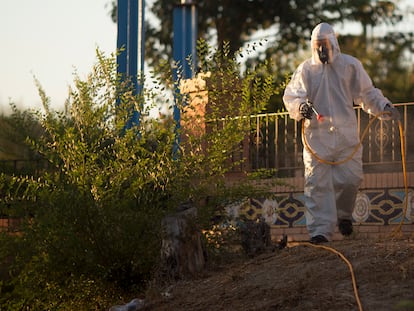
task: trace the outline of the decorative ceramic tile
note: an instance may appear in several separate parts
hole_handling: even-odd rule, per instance
[[[355,208],[353,214],[353,221],[358,224],[377,225],[382,225],[399,224],[404,217],[404,223],[414,223],[414,202],[413,189],[409,189],[406,208],[406,194],[404,189],[370,189],[368,190],[361,190],[357,195]],[[248,199],[238,204],[231,205],[226,208],[228,216],[235,219],[244,217],[251,220],[263,218],[268,225],[273,225],[290,228],[297,226],[305,226],[306,224],[304,213],[304,197],[303,193],[293,193],[275,194],[272,198],[258,199]]]

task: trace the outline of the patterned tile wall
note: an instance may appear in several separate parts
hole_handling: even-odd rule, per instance
[[[378,189],[360,190],[357,196],[355,209],[353,215],[353,221],[358,224],[377,225],[382,225],[399,224],[404,217],[404,223],[414,223],[414,189],[410,188],[408,194],[406,204],[406,195],[404,189]],[[249,219],[257,219],[261,217],[270,225],[274,225],[282,227],[286,227],[305,226],[304,205],[304,197],[303,193],[292,193],[275,194],[273,197],[264,199],[248,199],[238,204],[231,205],[226,208],[228,215],[232,218],[237,218],[243,216]],[[403,215],[404,209],[406,209],[405,215]]]

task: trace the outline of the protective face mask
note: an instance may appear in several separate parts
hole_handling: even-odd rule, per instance
[[[325,45],[321,45],[317,50],[320,61],[324,64],[328,63],[329,61],[329,50]]]

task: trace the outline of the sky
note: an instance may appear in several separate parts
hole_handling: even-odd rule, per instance
[[[8,111],[10,102],[16,103],[19,108],[41,108],[41,102],[35,83],[35,78],[39,81],[46,94],[50,98],[52,107],[56,109],[63,108],[65,100],[68,96],[68,87],[73,84],[75,71],[82,79],[90,72],[96,60],[96,47],[108,55],[116,51],[117,26],[111,20],[109,14],[111,0],[0,0],[0,114]],[[147,0],[147,10],[151,4],[152,0]],[[344,33],[344,28],[338,30]],[[403,0],[409,2],[414,0]]]
[[[117,28],[110,18],[110,0],[72,0],[68,1],[58,0],[0,0],[0,113],[8,111],[10,102],[17,104],[21,108],[41,108],[41,101],[34,80],[34,76],[39,81],[51,101],[52,107],[59,109],[63,107],[65,100],[68,96],[68,87],[72,85],[75,71],[83,78],[90,72],[96,60],[96,47],[108,55],[116,51],[116,44]]]

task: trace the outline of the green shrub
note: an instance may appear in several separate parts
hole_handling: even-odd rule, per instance
[[[39,177],[25,176],[1,176],[1,206],[10,205],[23,210],[23,225],[17,235],[3,234],[0,241],[0,264],[10,267],[8,275],[0,284],[0,310],[50,310],[105,309],[109,302],[127,300],[126,295],[135,294],[146,286],[158,264],[162,236],[161,219],[183,202],[206,202],[205,198],[213,198],[199,210],[200,226],[208,227],[214,208],[259,190],[251,186],[233,187],[225,183],[225,173],[234,168],[227,158],[238,148],[240,141],[250,132],[250,125],[246,118],[233,118],[260,110],[273,93],[271,77],[258,79],[254,71],[240,78],[240,66],[235,57],[230,57],[226,51],[211,53],[205,43],[200,42],[205,70],[211,72],[209,98],[211,102],[211,130],[198,137],[188,136],[179,153],[174,152],[177,130],[173,121],[167,117],[162,121],[148,117],[148,109],[162,97],[168,105],[163,84],[175,89],[167,79],[138,95],[134,94],[129,82],[121,79],[116,70],[116,56],[106,57],[97,51],[97,63],[86,80],[76,77],[64,112],[53,111],[44,90],[38,85],[45,111],[35,113],[43,129],[41,139],[30,139],[31,146],[49,162],[49,169]],[[139,121],[130,127],[125,126],[132,118],[132,110],[139,111]],[[186,108],[186,97],[177,95],[179,109]],[[231,114],[223,114],[223,104]],[[235,95],[228,96],[230,87]],[[165,71],[160,76],[165,77],[169,74]]]

